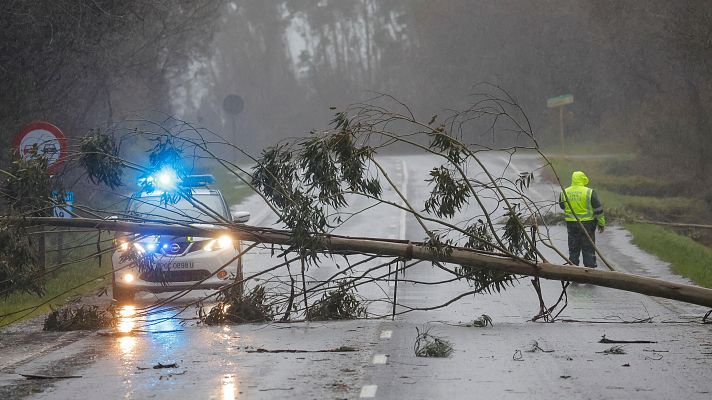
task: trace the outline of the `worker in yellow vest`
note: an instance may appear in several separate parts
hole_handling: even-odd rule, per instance
[[[596,257],[594,248],[596,228],[602,233],[605,228],[605,218],[602,205],[595,191],[587,186],[589,179],[582,171],[576,171],[572,173],[571,186],[567,187],[561,194],[559,202],[560,207],[564,210],[568,236],[569,258],[575,265],[579,265],[579,255],[583,253],[583,263],[585,267],[596,268]],[[589,240],[583,229],[588,233]]]

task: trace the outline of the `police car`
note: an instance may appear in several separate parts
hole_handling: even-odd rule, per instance
[[[136,292],[142,291],[154,293],[195,289],[217,289],[242,278],[242,259],[238,258],[239,240],[227,233],[216,238],[154,235],[146,234],[124,234],[116,236],[116,250],[112,256],[113,278],[113,296],[119,303],[132,300]],[[164,222],[208,228],[218,228],[226,222],[246,223],[250,216],[249,212],[231,213],[220,191],[207,187],[215,181],[211,175],[195,175],[186,177],[178,184],[176,174],[163,172],[147,179],[155,180],[154,191],[132,195],[128,202],[124,218],[132,220]]]

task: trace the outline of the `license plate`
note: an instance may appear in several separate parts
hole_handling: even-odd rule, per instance
[[[158,263],[158,267],[162,270],[167,271],[174,270],[189,269],[193,269],[193,262],[191,261],[175,261],[177,262],[163,263]]]

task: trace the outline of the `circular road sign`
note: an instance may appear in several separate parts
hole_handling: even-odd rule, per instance
[[[244,107],[244,103],[243,99],[238,95],[232,94],[225,97],[223,103],[223,109],[229,114],[233,115],[237,115],[241,113]]]
[[[24,125],[13,140],[13,147],[17,153],[25,160],[32,158],[32,149],[36,146],[37,154],[47,158],[49,170],[56,170],[63,161],[66,155],[66,140],[61,130],[54,125],[47,122],[39,121]]]

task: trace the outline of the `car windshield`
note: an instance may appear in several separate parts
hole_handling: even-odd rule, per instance
[[[184,222],[216,222],[216,218],[210,214],[214,213],[221,216],[226,219],[228,218],[225,211],[221,197],[217,194],[193,194],[192,201],[195,205],[186,199],[182,198],[174,204],[163,204],[161,196],[149,196],[132,199],[129,204],[128,211],[129,215],[136,216],[143,219],[152,220],[168,220]]]

